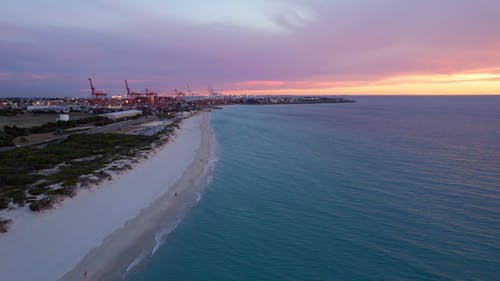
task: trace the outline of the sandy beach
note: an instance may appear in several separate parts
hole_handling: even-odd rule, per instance
[[[175,228],[185,212],[199,200],[201,190],[205,187],[214,162],[214,142],[209,123],[209,113],[203,112],[183,121],[182,125],[172,142],[167,144],[147,159],[143,160],[131,170],[113,176],[112,180],[101,183],[98,187],[88,190],[81,190],[77,196],[67,199],[55,208],[41,213],[34,213],[25,209],[21,209],[2,214],[3,217],[13,218],[13,222],[8,233],[0,235],[0,270],[3,280],[121,280],[125,273],[151,256],[165,238],[166,234]]]

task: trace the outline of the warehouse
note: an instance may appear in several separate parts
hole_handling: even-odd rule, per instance
[[[112,120],[117,120],[137,116],[142,114],[142,111],[140,110],[128,110],[126,111],[122,111],[114,112],[103,114],[101,114],[101,116],[106,117]]]

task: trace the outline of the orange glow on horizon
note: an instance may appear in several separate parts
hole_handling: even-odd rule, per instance
[[[446,75],[441,74],[425,75],[401,75],[375,81],[346,81],[342,82],[308,81],[293,82],[283,81],[261,81],[263,82],[255,81],[241,82],[236,85],[240,86],[247,85],[247,90],[226,91],[230,94],[241,94],[264,95],[274,94],[279,95],[333,95],[337,94],[344,95],[367,95],[371,94],[386,95],[475,95],[500,95],[500,72],[496,71],[489,73],[462,73]],[[257,86],[255,89],[251,86]],[[267,90],[264,86],[268,86]]]

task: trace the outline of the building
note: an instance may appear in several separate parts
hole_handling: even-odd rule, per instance
[[[101,116],[106,117],[112,120],[115,120],[133,117],[143,114],[141,110],[128,110],[126,111],[120,111],[102,114],[101,115]]]

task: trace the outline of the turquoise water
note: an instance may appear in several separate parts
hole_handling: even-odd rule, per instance
[[[220,158],[210,183],[198,205],[192,209],[151,260],[136,270],[129,279],[134,281],[145,280],[500,280],[500,97],[359,97],[354,104],[252,106],[232,106],[212,113],[212,124],[219,144]]]

